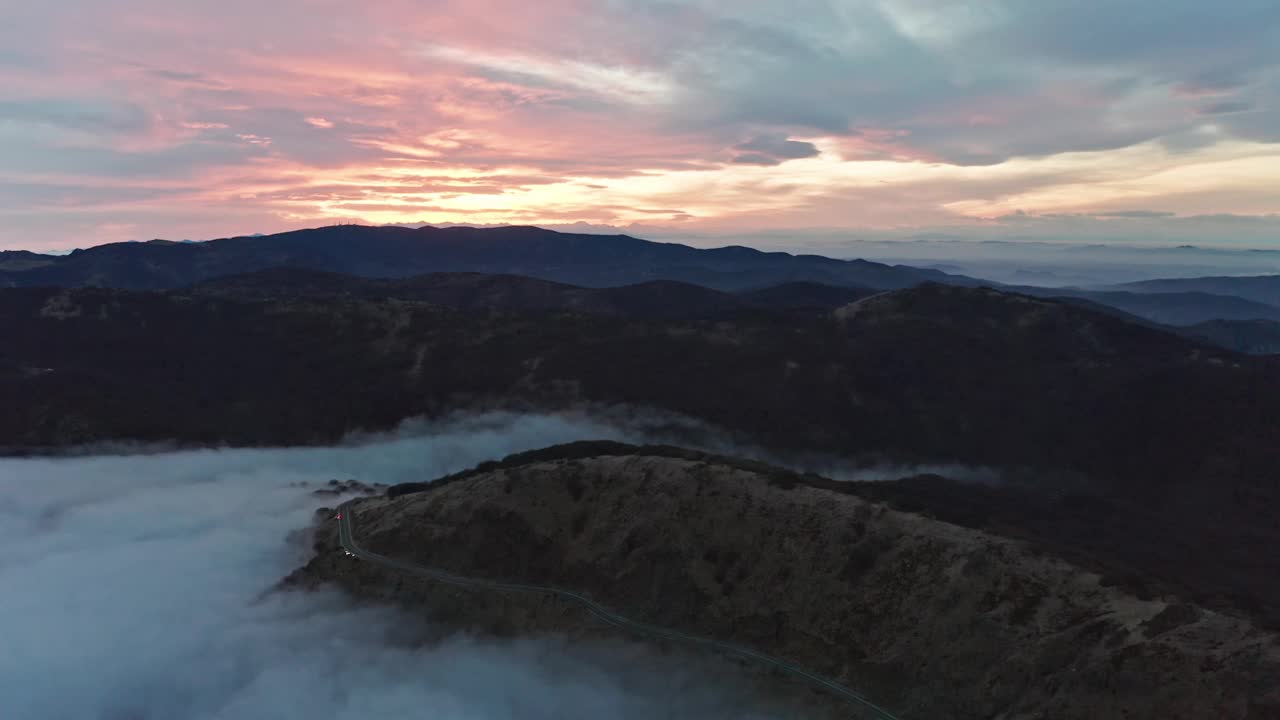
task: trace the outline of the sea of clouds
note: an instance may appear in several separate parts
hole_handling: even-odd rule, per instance
[[[713,663],[676,662],[652,649],[625,643],[582,645],[551,637],[504,641],[455,636],[443,642],[418,643],[422,621],[387,608],[361,607],[334,592],[272,592],[275,583],[307,559],[308,550],[298,536],[317,508],[337,502],[310,492],[332,478],[389,483],[432,478],[510,453],[583,438],[644,441],[635,430],[585,416],[492,414],[412,427],[412,432],[372,437],[338,447],[130,452],[72,457],[0,460],[0,524],[6,535],[0,558],[0,718],[11,720],[353,719],[522,720],[572,718],[765,718],[743,679]]]

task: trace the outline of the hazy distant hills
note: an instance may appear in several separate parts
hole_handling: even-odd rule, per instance
[[[1178,326],[1188,326],[1219,319],[1232,321],[1249,320],[1280,321],[1280,307],[1229,294],[1215,294],[1199,291],[1165,292],[1143,292],[1108,290],[1088,290],[1069,288],[1041,288],[1020,286],[1010,289],[1042,297],[1081,299],[1108,306],[1157,323]]]
[[[1106,289],[1146,294],[1153,293],[1204,293],[1233,296],[1272,306],[1280,306],[1280,275],[1261,275],[1248,277],[1234,277],[1228,276],[1151,280],[1112,286]]]
[[[1276,352],[1275,334],[1280,322],[1280,275],[1228,276],[1148,280],[1085,290],[1068,290],[1060,294],[1087,298],[1160,323],[1183,326],[1191,333],[1233,348],[1252,353]]]
[[[171,289],[216,277],[284,266],[343,273],[372,278],[397,278],[436,272],[474,272],[521,275],[587,287],[619,286],[657,280],[674,280],[722,290],[737,290],[798,281],[891,290],[930,281],[972,285],[978,281],[932,270],[862,261],[760,251],[744,247],[700,249],[678,244],[651,242],[627,236],[566,234],[532,227],[466,228],[335,226],[266,236],[231,238],[200,243],[151,242],[109,244],[76,251],[66,256],[46,256],[33,266],[28,257],[0,263],[0,286],[112,287],[130,289]]]

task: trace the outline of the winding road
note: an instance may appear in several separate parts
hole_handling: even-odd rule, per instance
[[[354,501],[348,500],[338,508],[339,540],[344,549],[356,558],[382,566],[458,587],[504,592],[549,595],[575,603],[609,625],[643,637],[665,640],[715,651],[787,673],[846,700],[859,710],[859,716],[879,720],[899,720],[898,718],[851,689],[780,659],[746,648],[703,637],[694,636],[679,631],[634,621],[602,606],[582,594],[558,588],[502,582],[459,575],[374,553],[361,547],[355,539],[352,506]]]

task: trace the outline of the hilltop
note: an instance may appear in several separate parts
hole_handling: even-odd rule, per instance
[[[752,647],[837,680],[904,718],[1116,718],[1161,720],[1276,717],[1280,700],[1269,680],[1280,673],[1280,649],[1274,637],[1245,622],[1169,597],[1142,599],[1102,583],[1098,575],[1003,538],[886,508],[824,480],[754,463],[668,448],[581,443],[517,456],[430,484],[396,487],[386,497],[358,500],[352,508],[361,546],[376,553],[470,577],[572,589],[636,620]],[[324,513],[316,538],[317,556],[287,582],[305,588],[332,581],[359,598],[400,603],[441,621],[493,632],[590,634],[604,631],[572,605],[540,596],[499,594],[445,586],[344,556],[337,543],[335,523]]]

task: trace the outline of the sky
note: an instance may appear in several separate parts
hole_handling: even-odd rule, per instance
[[[1028,235],[1053,241],[1190,242],[1238,247],[1280,247],[1280,4],[1272,0],[990,0],[979,4],[921,0],[541,0],[271,0],[64,0],[42,3],[0,2],[0,249],[63,249],[136,238],[200,239],[345,222],[591,225],[655,236],[726,236],[764,232],[800,238],[813,233],[896,239],[941,234],[969,239]]]

